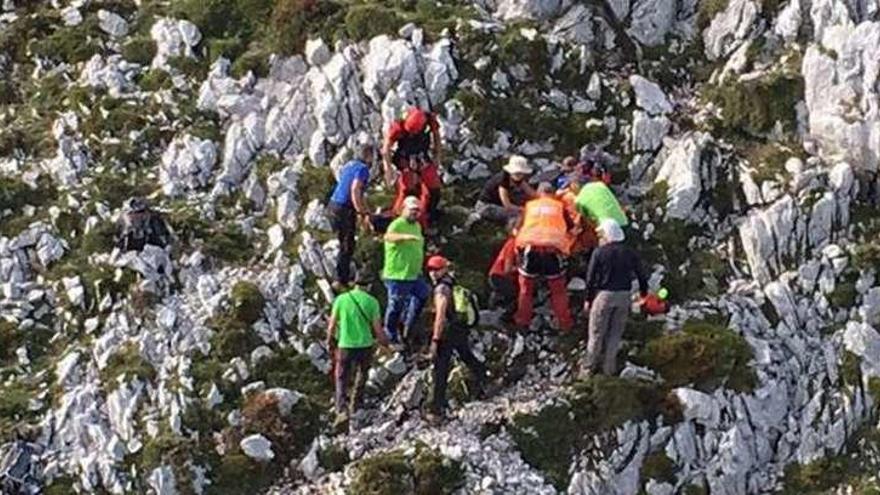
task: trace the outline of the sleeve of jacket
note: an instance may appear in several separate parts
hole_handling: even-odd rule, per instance
[[[597,248],[592,251],[588,265],[585,279],[586,283],[586,301],[592,301],[596,294],[596,290],[595,287],[596,283],[594,279],[595,275],[599,249]]]
[[[648,284],[646,274],[644,271],[642,263],[639,255],[633,250],[631,250],[632,261],[633,265],[633,270],[638,280],[639,286],[639,292],[642,297],[646,296],[648,292]]]

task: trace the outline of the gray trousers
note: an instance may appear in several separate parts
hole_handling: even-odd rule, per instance
[[[617,370],[616,358],[620,345],[631,303],[631,291],[600,291],[592,302],[589,317],[589,331],[586,362],[588,369],[597,371],[601,359],[602,363],[602,372],[607,375],[616,374]]]

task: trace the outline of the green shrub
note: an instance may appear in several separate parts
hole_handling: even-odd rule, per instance
[[[331,43],[336,36],[335,32],[342,31],[346,11],[342,3],[333,1],[319,0],[277,0],[271,14],[268,25],[270,29],[268,37],[270,51],[286,55],[302,52],[308,36],[321,36]]]
[[[270,357],[259,362],[253,372],[253,378],[266,383],[267,388],[279,387],[294,390],[307,395],[319,403],[329,403],[333,393],[333,383],[313,365],[309,357],[303,354],[299,354],[291,346],[277,351]]]
[[[73,64],[87,61],[94,55],[102,52],[102,43],[101,38],[103,34],[99,27],[97,15],[86,15],[84,21],[76,26],[64,26],[58,23],[55,30],[47,36],[34,39],[31,43],[31,50],[35,55],[58,62],[65,62]]]
[[[665,380],[668,387],[691,386],[699,390],[710,392],[720,387],[727,387],[740,392],[747,392],[753,389],[757,381],[754,371],[750,368],[749,363],[753,357],[751,348],[742,336],[723,326],[701,321],[688,321],[679,332],[669,334],[649,342],[637,357],[638,363],[656,370]]]
[[[336,444],[330,444],[327,448],[319,450],[318,455],[319,464],[328,472],[336,472],[341,471],[350,460],[349,453],[342,447]]]
[[[697,25],[700,30],[702,30],[709,26],[713,18],[727,8],[729,0],[705,0],[698,3],[697,21]]]
[[[166,71],[159,69],[150,69],[142,74],[139,81],[141,88],[146,91],[156,91],[173,88],[173,84],[171,76]]]
[[[215,334],[212,339],[213,354],[220,360],[227,361],[235,357],[246,356],[262,342],[257,333],[250,327],[231,315],[223,315],[211,320],[209,327],[214,330]]]
[[[511,434],[525,461],[543,472],[550,482],[560,490],[565,490],[570,480],[569,469],[574,455],[588,446],[595,434],[615,428],[629,421],[652,419],[659,415],[664,417],[667,425],[681,420],[680,406],[667,389],[645,381],[598,375],[574,384],[564,400],[558,401],[533,414],[521,414],[514,416],[510,429]]]
[[[854,387],[860,386],[862,382],[861,365],[861,358],[855,354],[847,350],[844,350],[840,365],[840,375],[844,384]]]
[[[265,300],[259,288],[254,283],[243,281],[238,281],[232,288],[231,293],[232,315],[240,322],[247,325],[251,325],[262,317]]]
[[[351,492],[366,495],[396,495],[404,493],[414,493],[415,485],[415,479],[406,457],[401,452],[396,451],[377,455],[358,462],[355,466],[355,474],[350,488]]]
[[[374,4],[370,3],[352,6],[345,17],[345,30],[350,38],[357,41],[364,40],[383,34],[395,34],[405,22],[394,10],[379,3]]]
[[[119,384],[117,380],[119,376],[125,375],[127,379],[137,379],[150,383],[156,378],[156,370],[140,353],[134,344],[127,344],[109,358],[107,365],[101,372],[101,379],[104,384],[105,392],[109,393],[116,388]]]
[[[652,479],[660,482],[673,483],[675,479],[675,462],[667,456],[664,452],[658,452],[646,456],[641,469],[640,476],[644,483],[648,480]]]
[[[254,73],[256,77],[266,77],[269,72],[269,53],[260,48],[247,51],[237,58],[230,68],[230,72],[233,77],[239,78],[245,75],[250,71]]]
[[[149,35],[137,35],[129,38],[127,42],[122,46],[121,53],[125,60],[147,66],[151,64],[157,50],[155,43]]]
[[[737,136],[746,137],[765,134],[771,131],[777,121],[781,122],[785,131],[796,131],[796,103],[803,98],[804,90],[803,78],[798,75],[789,75],[778,71],[761,78],[744,81],[731,81],[719,86],[710,86],[705,89],[704,97],[720,106],[721,118],[713,123],[718,128]]]

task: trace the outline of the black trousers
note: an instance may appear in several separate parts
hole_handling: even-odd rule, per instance
[[[355,249],[355,237],[357,225],[357,214],[353,207],[345,205],[341,205],[331,201],[328,206],[329,215],[332,229],[337,233],[340,246],[336,269],[336,279],[341,283],[348,283],[351,278],[350,270],[351,262]]]
[[[468,332],[462,329],[448,328],[443,339],[439,343],[433,365],[433,393],[431,411],[438,414],[442,413],[446,406],[446,397],[447,383],[453,354],[457,354],[475,377],[477,388],[482,387],[486,374],[486,369],[483,363],[478,360],[471,350],[468,339]]]

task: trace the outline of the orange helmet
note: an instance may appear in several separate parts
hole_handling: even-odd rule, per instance
[[[428,117],[427,113],[416,107],[412,107],[408,113],[404,122],[404,128],[408,133],[415,134],[423,132],[428,122]]]

